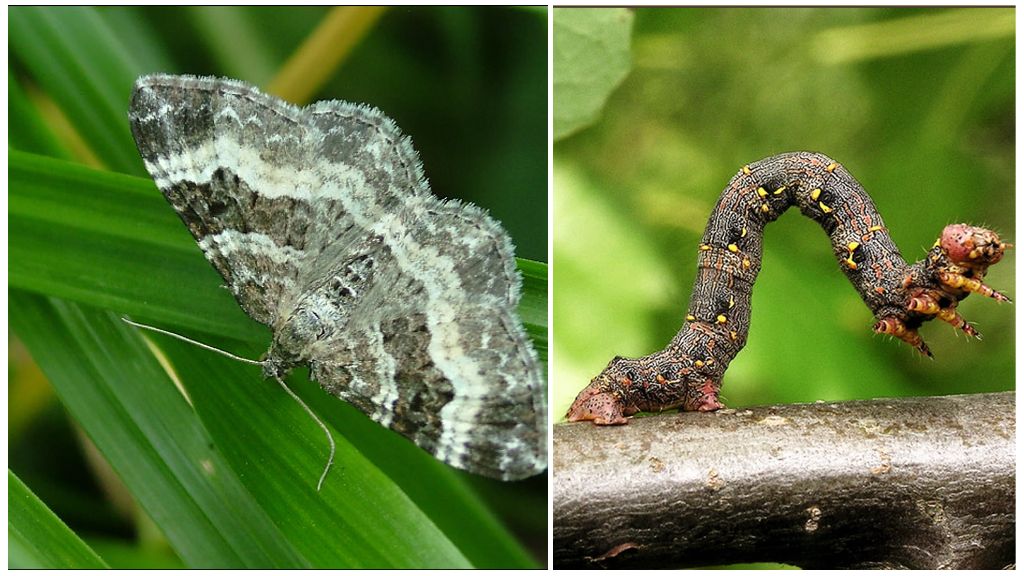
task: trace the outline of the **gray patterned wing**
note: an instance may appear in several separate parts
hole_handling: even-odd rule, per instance
[[[344,126],[334,127],[343,137],[332,140],[331,150],[336,156],[352,155],[348,164],[320,162],[327,135],[311,123],[308,113],[241,82],[216,78],[158,75],[140,78],[133,89],[129,115],[132,133],[146,167],[248,315],[274,329],[293,309],[298,297],[316,275],[311,262],[340,256],[366,238],[368,231],[354,228],[352,215],[345,212],[346,204],[322,191],[342,190],[356,205],[377,189],[398,191],[394,178],[373,179],[382,174],[399,174],[399,168],[410,171],[415,182],[423,179],[417,161],[406,158],[367,158],[375,152],[374,144],[398,129],[375,110],[337,103],[347,117]],[[376,160],[373,170],[350,170],[345,167]]]
[[[319,338],[300,338],[309,345],[296,356],[311,363],[313,377],[329,391],[361,408],[368,416],[406,436],[443,461],[473,472],[505,479],[518,479],[537,474],[547,466],[546,438],[547,420],[545,381],[538,360],[517,316],[521,280],[515,265],[511,241],[501,226],[478,208],[434,197],[422,178],[416,154],[392,123],[374,113],[365,113],[358,125],[372,127],[371,134],[362,133],[363,149],[353,150],[349,116],[354,110],[334,103],[320,103],[309,109],[313,125],[326,135],[318,158],[330,166],[358,162],[362,171],[354,190],[376,189],[377,193],[361,195],[351,189],[327,186],[320,195],[342,202],[357,228],[368,231],[356,250],[327,248],[312,267],[318,272],[297,307],[316,311]],[[369,160],[383,157],[398,159],[390,164]]]
[[[241,83],[213,78],[156,75],[140,78],[134,87],[129,113],[133,135],[148,171],[195,238],[208,259],[222,275],[241,306],[253,319],[272,326],[298,293],[297,277],[307,257],[305,222],[290,216],[304,208],[289,196],[270,197],[263,192],[262,183],[273,176],[273,169],[292,160],[304,131],[296,110],[278,101],[269,100]],[[275,139],[269,142],[266,134],[273,134]]]
[[[477,209],[451,202],[443,203],[430,196],[431,204],[404,215],[406,224],[388,232],[384,226],[372,271],[360,281],[345,284],[359,297],[348,304],[346,330],[331,331],[310,350],[312,376],[327,390],[357,406],[374,419],[408,437],[444,462],[477,473],[508,480],[528,477],[546,469],[547,408],[544,379],[539,362],[515,312],[519,297],[519,280],[506,233],[495,222]],[[308,299],[323,293],[336,294],[333,288],[310,291]],[[339,274],[323,286],[344,285]],[[321,303],[319,310],[332,309]]]
[[[236,81],[153,75],[136,83],[130,114],[132,129],[148,170],[249,315],[273,328],[274,342],[267,356],[273,373],[283,373],[296,364],[307,363],[322,386],[452,465],[498,478],[515,479],[538,473],[546,467],[546,402],[542,370],[515,312],[521,287],[510,240],[499,225],[478,208],[440,200],[429,192],[416,152],[392,121],[373,109],[341,102],[322,102],[300,110]]]
[[[529,343],[519,338],[521,330],[513,317],[496,318],[493,310],[487,310],[463,320],[463,325],[480,324],[481,330],[458,343],[471,350],[457,359],[462,365],[480,367],[480,371],[453,375],[445,361],[439,361],[431,349],[433,335],[423,314],[379,323],[376,327],[336,340],[330,354],[311,363],[311,376],[329,392],[353,404],[375,420],[405,436],[442,461],[464,470],[505,480],[515,480],[535,475],[546,469],[546,404],[539,375],[533,374],[537,360],[531,355],[502,354],[495,346],[528,350]]]

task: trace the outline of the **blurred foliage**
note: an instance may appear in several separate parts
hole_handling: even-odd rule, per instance
[[[711,209],[728,180],[746,163],[789,150],[823,151],[845,165],[872,196],[906,259],[919,260],[947,223],[964,221],[992,227],[1014,242],[1015,62],[1012,8],[971,9],[817,8],[661,8],[634,10],[633,69],[609,100],[598,123],[555,143],[555,190],[553,327],[558,360],[552,378],[552,411],[560,419],[577,392],[616,355],[639,357],[662,348],[680,327],[696,272],[696,248]],[[921,331],[937,357],[930,362],[901,342],[871,333],[872,316],[836,265],[826,237],[816,223],[791,210],[766,230],[764,263],[753,296],[752,328],[747,344],[724,377],[723,399],[730,406],[912,395],[934,395],[1014,389],[1014,307],[973,295],[959,309],[986,337],[981,341],[969,340],[939,320],[927,324]],[[1014,298],[1014,252],[988,274],[988,283]]]
[[[452,470],[316,388],[301,373],[291,382],[337,432],[340,457],[322,494],[312,492],[325,450],[322,434],[300,409],[244,366],[219,364],[192,348],[158,342],[160,361],[173,363],[194,406],[173,385],[142,338],[110,313],[153,303],[121,280],[141,264],[195,272],[174,282],[146,273],[133,286],[178,293],[183,326],[203,334],[187,317],[226,320],[208,341],[255,357],[268,340],[216,286],[218,280],[146,175],[129,134],[126,113],[131,84],[138,75],[155,72],[225,75],[267,86],[330,12],[330,8],[152,7],[11,7],[9,98],[11,165],[11,326],[29,350],[12,338],[9,397],[9,461],[12,499],[26,494],[24,513],[10,518],[9,532],[20,534],[18,566],[73,565],[73,561],[29,552],[52,538],[63,538],[115,567],[423,565],[533,566],[546,557],[546,478],[506,484]],[[510,230],[520,257],[546,258],[546,11],[537,9],[413,8],[386,9],[311,98],[365,102],[383,110],[414,140],[435,193],[483,205]],[[543,310],[544,265],[525,263],[527,308]],[[207,280],[210,290],[181,302],[182,287]],[[249,325],[240,338],[221,329]],[[46,267],[80,255],[74,266]],[[45,379],[51,379],[63,404],[58,404]],[[85,169],[54,158],[79,162],[103,170]]]
[[[560,17],[554,21],[553,78],[555,96],[553,125],[554,139],[560,139],[596,120],[609,95],[627,74],[630,68],[629,46],[631,38],[632,12],[626,9],[573,8],[560,10]]]

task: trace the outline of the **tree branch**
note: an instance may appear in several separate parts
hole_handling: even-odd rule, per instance
[[[671,413],[634,419],[626,426],[600,427],[585,423],[555,425],[553,493],[555,567],[689,567],[752,562],[782,562],[806,568],[902,567],[911,568],[1002,568],[1014,561],[1015,484],[1015,393],[1005,393],[770,406],[710,413]]]

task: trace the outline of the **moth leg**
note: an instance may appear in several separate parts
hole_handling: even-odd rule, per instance
[[[935,316],[967,334],[976,338],[982,338],[979,332],[972,326],[957,312],[955,303],[947,307],[941,307],[942,294],[937,291],[922,291],[915,295],[911,296],[907,306],[908,310],[931,316]]]
[[[928,347],[916,329],[908,328],[903,321],[894,316],[887,316],[879,320],[873,327],[874,332],[879,333],[892,335],[904,341],[912,346],[921,353],[932,359],[933,355]]]
[[[627,424],[629,420],[625,417],[623,403],[611,393],[602,391],[593,383],[580,393],[566,414],[567,419],[572,422],[591,420],[597,425],[618,425]]]
[[[975,278],[971,278],[955,272],[945,271],[940,271],[937,275],[939,282],[945,286],[954,289],[960,289],[986,296],[1002,302],[1010,302],[1009,298]]]

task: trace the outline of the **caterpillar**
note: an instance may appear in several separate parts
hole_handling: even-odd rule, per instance
[[[897,337],[928,357],[932,354],[917,330],[925,322],[937,317],[971,336],[981,336],[956,310],[957,304],[973,292],[1004,302],[1010,299],[983,283],[988,267],[999,262],[1011,244],[1003,243],[994,231],[965,224],[948,225],[923,260],[907,265],[872,201],[860,184],[844,167],[821,153],[793,152],[769,157],[743,167],[722,193],[710,217],[698,249],[698,272],[683,326],[664,350],[636,359],[616,357],[579,394],[565,416],[570,421],[591,420],[598,425],[625,424],[631,414],[678,408],[688,411],[713,411],[724,407],[719,398],[722,378],[729,364],[745,345],[750,322],[752,288],[761,267],[763,228],[792,206],[820,224],[829,237],[838,263],[876,319],[872,330]]]

